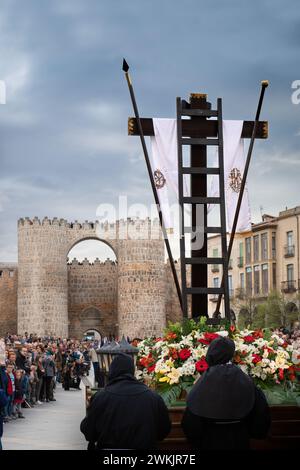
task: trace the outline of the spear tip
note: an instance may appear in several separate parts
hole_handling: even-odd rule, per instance
[[[125,73],[127,73],[129,69],[129,66],[124,57],[123,60],[123,64],[122,68]]]
[[[267,80],[262,80],[261,83],[262,86],[266,88],[267,86],[268,88],[269,82],[268,80]]]

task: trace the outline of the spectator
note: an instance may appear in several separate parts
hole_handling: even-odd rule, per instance
[[[235,349],[235,343],[228,338],[221,337],[213,340],[208,349],[206,358],[209,368],[194,385],[188,396],[186,409],[182,421],[182,425],[185,435],[194,447],[200,450],[239,450],[248,449],[250,438],[262,439],[266,437],[270,424],[270,412],[264,394],[255,386],[250,377],[245,374],[240,368],[231,363]]]
[[[53,391],[55,376],[55,363],[54,363],[52,354],[51,350],[47,350],[46,357],[43,362],[43,367],[45,371],[45,373],[44,378],[45,382],[46,402],[49,402],[56,401],[53,395]]]
[[[96,444],[97,449],[140,449],[155,448],[158,441],[164,439],[170,431],[171,425],[167,408],[160,396],[145,385],[134,378],[134,364],[132,358],[124,354],[119,354],[113,361],[110,367],[108,384],[103,391],[97,392],[90,405],[86,417],[81,424],[81,430],[89,444],[90,449]]]
[[[2,445],[3,427],[3,416],[5,408],[7,405],[7,397],[5,392],[1,387],[0,390],[0,450],[2,450]]]
[[[25,373],[23,370],[19,369],[15,371],[15,389],[14,402],[13,400],[14,406],[14,415],[19,418],[25,418],[21,411],[21,406],[25,399],[26,386],[25,379]]]
[[[8,363],[6,367],[7,383],[6,388],[6,392],[7,404],[5,408],[5,413],[4,422],[9,422],[10,420],[14,418],[13,411],[13,403],[15,391],[15,377],[13,372],[14,368],[14,364]]]

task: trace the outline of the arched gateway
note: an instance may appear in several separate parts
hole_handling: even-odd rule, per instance
[[[133,337],[141,337],[145,335],[161,334],[166,322],[164,290],[165,286],[164,267],[164,245],[162,240],[158,221],[142,220],[119,220],[116,224],[102,223],[69,223],[63,219],[50,220],[46,217],[41,222],[37,217],[32,220],[28,218],[18,220],[18,332],[22,334],[26,331],[35,332],[41,335],[50,334],[65,337],[76,330],[68,314],[68,274],[67,255],[72,247],[79,242],[88,239],[97,239],[105,242],[113,249],[118,260],[115,271],[117,290],[116,326],[118,335],[124,334]],[[78,329],[82,330],[79,317]],[[109,334],[108,330],[102,333]]]

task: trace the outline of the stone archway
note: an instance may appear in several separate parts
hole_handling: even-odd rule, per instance
[[[80,315],[80,326],[82,330],[82,336],[86,331],[91,330],[101,331],[101,314],[100,310],[96,307],[95,306],[91,306],[82,311]]]
[[[138,337],[161,335],[166,324],[165,303],[165,295],[164,244],[158,220],[121,220],[114,223],[85,222],[81,223],[55,218],[51,220],[46,217],[42,220],[36,217],[18,220],[18,333],[29,331],[42,336],[48,334],[65,338],[73,335],[76,330],[76,322],[81,335],[80,321],[78,317],[85,308],[92,305],[100,310],[106,330],[103,335],[113,334]],[[77,275],[77,288],[74,281],[74,289],[77,293],[76,311],[69,313],[69,268],[66,262],[67,256],[71,248],[82,240],[95,239],[108,244],[114,250],[119,264],[104,263],[105,269],[96,262],[90,270],[88,266],[74,266],[74,271],[87,270],[94,272],[93,279],[98,275],[98,271],[104,271],[102,286],[101,301],[80,297],[79,279],[86,279]],[[117,304],[111,305],[107,295],[112,293],[112,289],[116,289],[115,297]],[[109,282],[113,276],[114,286]]]

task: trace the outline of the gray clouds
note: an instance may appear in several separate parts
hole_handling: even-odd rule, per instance
[[[261,79],[269,79],[271,86],[267,91],[262,118],[270,120],[270,137],[268,141],[257,142],[250,174],[249,187],[254,218],[258,217],[260,204],[269,213],[298,203],[300,107],[291,103],[291,82],[299,78],[300,11],[296,0],[285,3],[268,0],[253,3],[235,0],[187,1],[103,0],[55,0],[44,2],[37,0],[2,0],[0,14],[0,77],[7,83],[7,104],[0,107],[0,259],[14,261],[16,254],[16,220],[24,216],[42,216],[93,220],[99,202],[116,202],[118,194],[128,194],[131,202],[153,202],[138,139],[127,136],[127,116],[132,114],[128,92],[121,69],[122,57],[126,57],[130,64],[141,114],[147,116],[174,117],[176,96],[186,97],[192,91],[206,92],[213,103],[218,96],[223,96],[224,118],[253,119]]]

